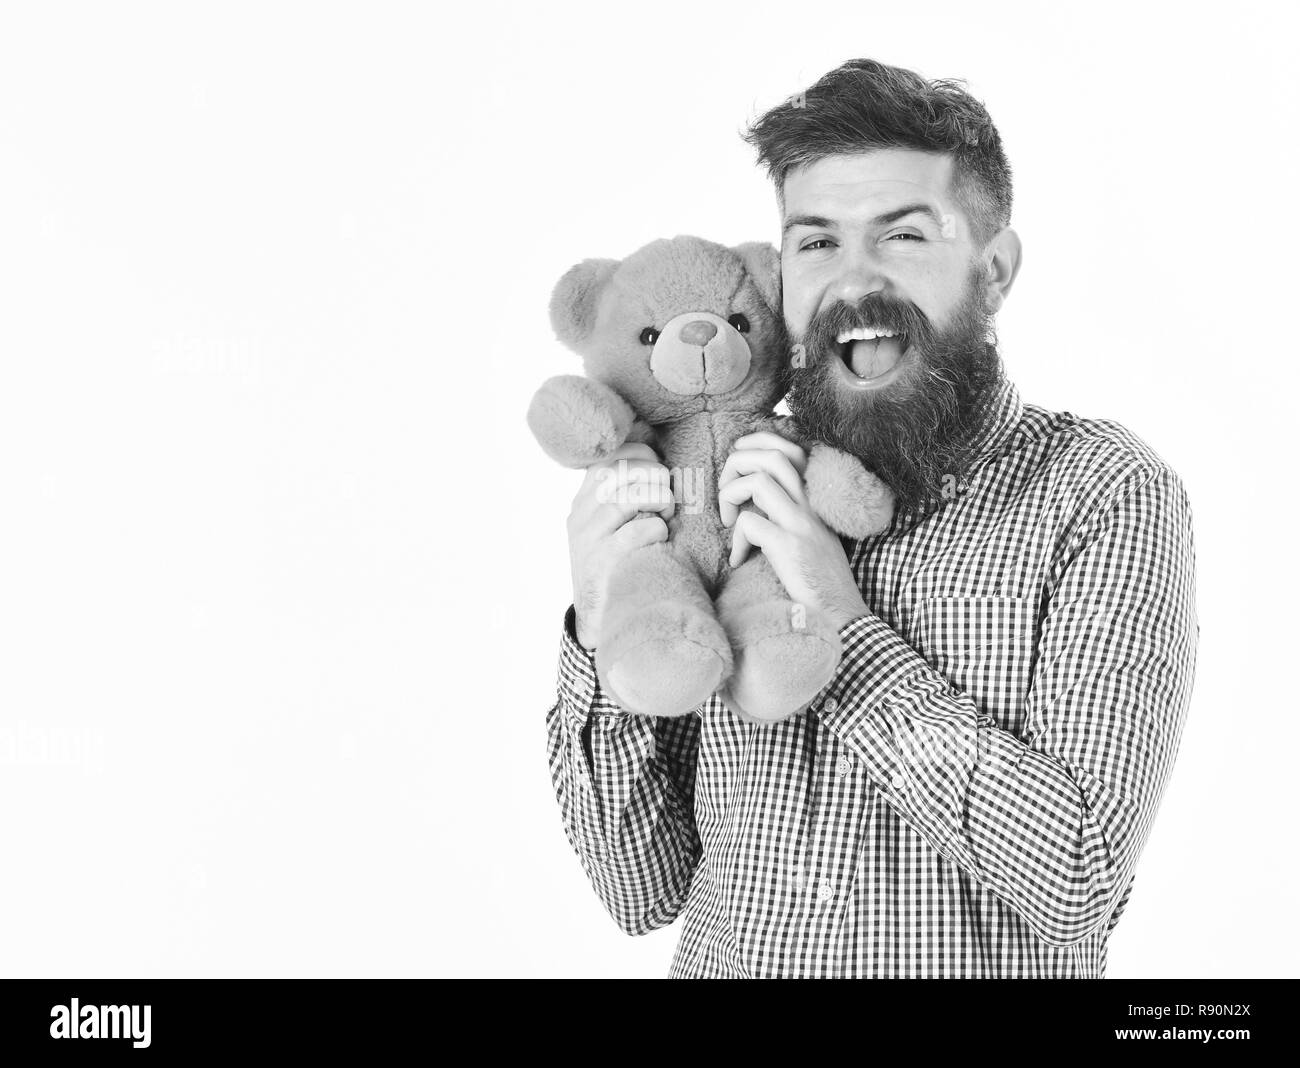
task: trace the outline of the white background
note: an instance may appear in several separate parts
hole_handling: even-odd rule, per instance
[[[1297,975],[1295,591],[1297,216],[1295,34],[1280,5],[710,3],[253,6],[6,5],[0,27],[0,813],[2,972],[16,976],[663,976],[678,931],[631,940],[603,912],[564,836],[545,764],[545,730],[568,582],[563,522],[579,478],[544,458],[522,420],[537,384],[578,364],[551,336],[545,311],[552,284],[571,263],[686,231],[728,242],[777,238],[773,192],[738,135],[746,121],[851,56],[967,79],[998,122],[1013,164],[1025,266],[998,323],[1006,365],[1027,401],[1126,423],[1182,473],[1195,509],[1202,639],[1194,699],[1178,764],[1111,950],[1111,977]]]

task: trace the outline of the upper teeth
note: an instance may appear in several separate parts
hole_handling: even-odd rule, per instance
[[[859,328],[839,334],[837,341],[841,344],[857,340],[872,340],[881,337],[895,337],[895,331],[887,328]]]

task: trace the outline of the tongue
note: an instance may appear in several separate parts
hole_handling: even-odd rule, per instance
[[[885,337],[867,341],[852,341],[849,356],[849,365],[855,374],[862,378],[875,378],[887,373],[897,364],[902,354],[898,337]]]

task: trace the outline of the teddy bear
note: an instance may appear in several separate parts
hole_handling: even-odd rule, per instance
[[[854,456],[801,438],[790,416],[776,416],[772,409],[788,390],[793,361],[782,319],[779,253],[768,243],[745,243],[732,248],[689,235],[653,241],[622,260],[587,259],[565,272],[552,293],[549,316],[558,339],[582,358],[585,375],[562,375],[546,380],[532,399],[526,419],[546,454],[569,468],[588,468],[628,441],[648,443],[670,473],[675,506],[666,540],[632,551],[608,574],[605,605],[594,653],[598,684],[624,711],[667,718],[692,712],[716,692],[735,715],[752,724],[770,724],[802,712],[834,676],[842,652],[838,632],[821,610],[793,602],[767,559],[756,549],[735,568],[729,562],[732,535],[719,511],[718,476],[737,438],[756,431],[772,430],[804,447],[808,457],[804,478],[809,505],[837,533],[859,539],[885,530],[892,516],[893,497],[886,485]]]

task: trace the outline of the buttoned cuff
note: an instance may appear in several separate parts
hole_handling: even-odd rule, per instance
[[[628,714],[602,691],[597,675],[594,655],[579,643],[576,633],[576,610],[571,604],[566,612],[559,660],[558,693],[566,719],[577,732],[583,730],[593,714],[603,720],[602,725],[608,730]]]
[[[896,690],[909,675],[929,668],[928,663],[875,613],[869,613],[848,622],[839,632],[843,652],[838,672],[826,692],[843,702],[845,693],[853,692],[859,704],[874,708]]]
[[[819,710],[824,724],[861,758],[871,780],[901,817],[945,856],[974,870],[963,832],[966,793],[978,759],[980,717],[970,697],[950,687],[949,682],[878,616],[870,614],[851,621],[839,631],[844,652],[838,673],[826,691]]]

